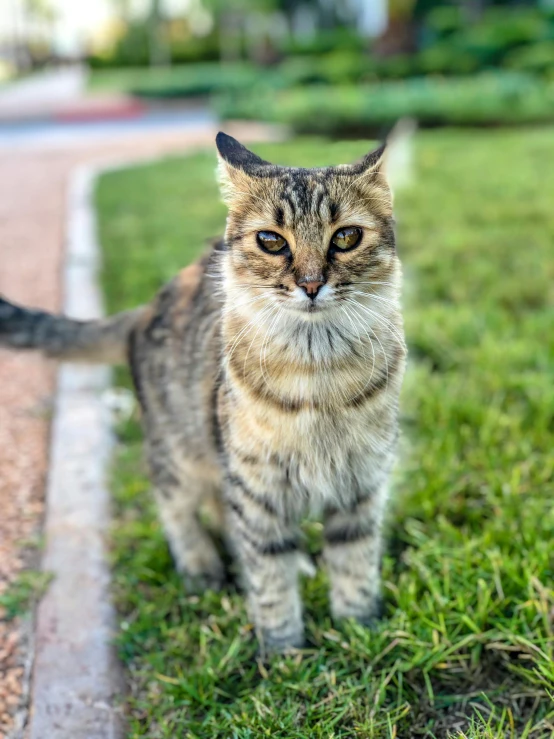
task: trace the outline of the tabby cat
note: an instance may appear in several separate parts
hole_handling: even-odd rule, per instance
[[[258,157],[229,136],[219,132],[216,140],[223,197],[229,209],[225,235],[202,260],[180,272],[149,305],[104,320],[83,322],[25,309],[0,299],[0,345],[43,349],[47,354],[71,360],[129,362],[142,409],[148,461],[159,512],[174,559],[188,587],[220,587],[225,575],[220,557],[198,514],[202,504],[220,501],[226,538],[240,565],[251,616],[264,650],[280,651],[303,644],[304,634],[298,579],[303,560],[298,527],[303,515],[320,514],[324,520],[324,561],[330,577],[332,614],[335,618],[352,617],[367,624],[379,614],[381,531],[397,437],[398,398],[405,365],[405,347],[399,299],[402,272],[395,248],[391,194],[384,171],[384,145],[353,165],[311,169],[275,166]]]

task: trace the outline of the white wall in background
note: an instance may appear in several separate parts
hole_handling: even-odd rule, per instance
[[[351,0],[351,4],[356,10],[358,17],[358,27],[361,33],[369,37],[375,37],[381,35],[387,27],[388,19],[388,4],[387,0]]]

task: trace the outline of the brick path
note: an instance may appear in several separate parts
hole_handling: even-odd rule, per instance
[[[197,146],[212,146],[216,130],[206,129],[202,131],[140,134],[92,146],[29,151],[0,149],[0,293],[18,302],[49,310],[58,310],[61,304],[60,281],[64,242],[67,186],[71,173],[77,165],[148,158]],[[37,565],[39,557],[28,545],[34,541],[38,545],[44,504],[44,486],[47,473],[50,411],[55,389],[55,364],[36,355],[0,351],[0,594],[25,566]],[[28,698],[25,669],[31,658],[32,640],[26,636],[25,620],[4,621],[0,609],[0,739],[23,736]],[[232,132],[249,141],[268,137],[263,128],[248,126]]]

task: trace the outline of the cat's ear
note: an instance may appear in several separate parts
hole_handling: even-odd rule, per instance
[[[271,166],[270,163],[264,160],[249,150],[235,139],[229,135],[219,131],[216,137],[216,144],[220,158],[225,164],[234,169],[238,169],[255,176],[258,172],[260,167]]]
[[[368,153],[357,162],[350,166],[352,174],[363,176],[366,175],[370,178],[380,175],[386,178],[387,143],[383,142],[380,146]]]
[[[393,197],[388,176],[388,157],[389,149],[386,142],[367,154],[361,160],[350,166],[350,173],[353,177],[357,187],[365,190],[370,193],[372,198],[378,198],[383,204],[386,210],[392,209]]]
[[[220,131],[215,139],[218,152],[218,176],[223,199],[228,205],[244,194],[248,193],[252,178],[261,175],[264,169],[272,166],[249,150],[232,137]]]

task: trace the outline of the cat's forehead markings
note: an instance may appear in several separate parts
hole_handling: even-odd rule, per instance
[[[280,206],[275,206],[274,219],[277,226],[281,228],[285,226],[285,214],[283,208]]]
[[[336,223],[339,219],[340,215],[340,208],[336,202],[329,202],[329,219],[332,224]]]
[[[323,217],[327,217],[329,208],[321,208],[328,196],[327,188],[323,177],[314,177],[309,170],[298,170],[282,178],[281,188],[278,196],[288,220],[293,221],[303,216],[309,215]]]

